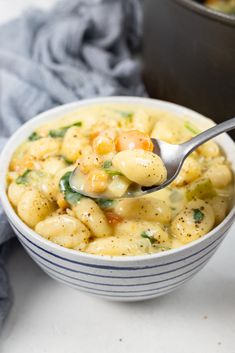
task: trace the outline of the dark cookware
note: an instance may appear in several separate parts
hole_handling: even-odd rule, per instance
[[[144,78],[148,92],[150,96],[170,101],[184,105],[210,117],[216,121],[220,122],[235,115],[235,16],[223,14],[207,8],[198,1],[186,0],[144,0],[144,25],[143,62]]]

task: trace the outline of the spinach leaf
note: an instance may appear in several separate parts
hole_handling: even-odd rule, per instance
[[[65,135],[68,129],[74,126],[82,127],[80,126],[82,126],[82,122],[78,121],[80,122],[77,122],[73,124],[57,129],[53,129],[49,131],[49,136],[53,138],[63,138]]]
[[[27,185],[29,181],[28,178],[28,176],[31,171],[30,169],[26,169],[26,171],[20,176],[16,179],[16,184],[20,184]]]
[[[59,185],[60,190],[64,195],[65,200],[69,203],[73,205],[74,205],[79,202],[82,196],[82,195],[78,193],[73,191],[70,186],[69,181],[72,172],[68,172],[64,174],[60,180]]]
[[[116,170],[109,169],[105,169],[105,171],[108,175],[113,176],[120,175],[118,176],[122,176],[124,175],[120,172]]]
[[[112,207],[112,206],[114,202],[114,200],[104,199],[98,199],[98,201],[97,201],[100,207],[103,208],[108,208]]]
[[[35,141],[41,138],[41,136],[39,136],[37,132],[33,132],[28,138],[29,141]]]
[[[121,176],[124,175],[120,172],[116,170],[112,169],[110,169],[112,166],[112,161],[108,160],[106,160],[103,164],[103,168],[107,174],[111,176],[115,176],[117,175]]]

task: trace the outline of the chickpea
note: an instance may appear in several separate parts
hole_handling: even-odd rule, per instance
[[[115,151],[115,146],[114,142],[110,137],[103,135],[98,135],[93,141],[93,149],[95,153],[102,155],[108,154],[109,153]]]
[[[88,173],[86,181],[86,187],[89,192],[100,193],[104,192],[106,190],[108,183],[108,176],[106,172],[102,170],[96,169],[93,170]]]
[[[80,159],[78,165],[80,170],[83,174],[87,174],[92,170],[101,166],[102,162],[99,156],[95,154],[89,154]]]

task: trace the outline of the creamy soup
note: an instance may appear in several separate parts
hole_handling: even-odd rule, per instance
[[[233,195],[233,174],[229,163],[219,146],[212,140],[200,147],[187,158],[179,175],[169,187],[149,195],[136,198],[122,199],[121,196],[136,185],[157,185],[163,182],[167,176],[164,165],[157,155],[153,163],[151,136],[172,143],[181,143],[187,141],[200,132],[197,126],[192,125],[185,115],[181,117],[154,109],[148,109],[140,105],[112,104],[101,104],[83,108],[36,128],[24,143],[17,148],[10,163],[8,175],[8,197],[18,216],[30,227],[43,237],[63,247],[92,254],[119,256],[149,254],[177,248],[197,239],[206,234],[222,221],[228,213]],[[70,175],[77,166],[81,172],[83,185],[89,191],[96,194],[96,198],[85,197],[71,189],[69,182]],[[109,192],[110,199],[101,198],[104,191]],[[146,161],[142,164],[137,164],[140,159]],[[113,201],[112,196],[119,197]]]

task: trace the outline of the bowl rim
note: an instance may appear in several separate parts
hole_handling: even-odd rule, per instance
[[[209,18],[214,21],[227,24],[233,26],[235,26],[235,15],[226,14],[226,13],[215,10],[197,2],[194,0],[171,0],[189,9],[190,10],[195,12],[201,15]]]
[[[232,221],[235,216],[235,204],[223,221],[208,233],[202,237],[185,245],[178,248],[172,249],[162,252],[150,254],[138,255],[113,256],[109,255],[97,255],[66,248],[56,244],[44,238],[24,223],[16,213],[7,196],[6,189],[6,174],[12,154],[6,154],[14,142],[18,147],[17,138],[30,126],[32,132],[36,126],[40,126],[41,120],[52,120],[64,116],[66,111],[70,112],[75,111],[83,107],[99,104],[112,103],[117,103],[130,104],[137,103],[150,108],[153,107],[160,110],[172,111],[176,114],[184,114],[190,117],[197,117],[211,124],[215,124],[212,120],[190,109],[180,105],[166,101],[148,98],[125,96],[113,96],[111,97],[102,97],[87,99],[66,104],[53,108],[37,115],[22,125],[8,140],[1,152],[0,157],[0,165],[3,166],[0,170],[0,199],[5,213],[12,223],[25,234],[29,235],[34,240],[43,246],[68,255],[73,255],[86,260],[99,260],[116,263],[119,262],[141,262],[152,259],[162,258],[183,252],[196,246],[212,237],[227,225],[232,223]],[[227,141],[235,151],[235,142],[225,133]],[[8,164],[4,161],[8,159]],[[4,164],[7,166],[4,168]]]

